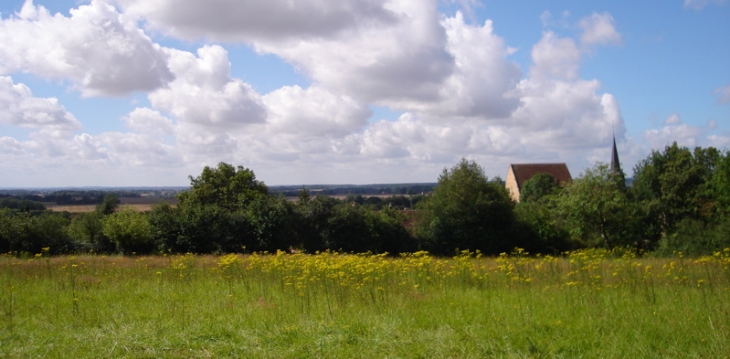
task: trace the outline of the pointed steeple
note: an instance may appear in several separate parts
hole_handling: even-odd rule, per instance
[[[613,145],[611,158],[610,167],[611,172],[618,173],[622,173],[622,171],[620,165],[619,157],[615,138],[615,134],[614,133],[613,140]]]

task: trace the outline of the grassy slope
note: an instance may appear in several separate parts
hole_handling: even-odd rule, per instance
[[[727,256],[701,261],[619,259],[576,257],[549,260],[518,258],[441,260],[425,257],[388,260],[374,256],[289,256],[219,257],[156,257],[144,258],[88,257],[21,260],[4,258],[1,269],[0,353],[7,357],[71,357],[78,358],[123,357],[153,358],[170,357],[312,358],[442,358],[525,357],[606,358],[673,357],[721,358],[730,355],[730,281]]]

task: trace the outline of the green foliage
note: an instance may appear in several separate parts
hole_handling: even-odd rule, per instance
[[[185,253],[206,253],[230,251],[236,252],[241,250],[241,246],[236,246],[235,232],[239,238],[247,235],[250,231],[247,221],[241,211],[229,212],[215,205],[201,206],[180,206],[174,208],[166,203],[154,206],[148,217],[152,228],[151,238],[160,252]]]
[[[113,194],[107,194],[101,203],[97,205],[96,209],[96,213],[100,215],[108,215],[114,213],[117,209],[119,205],[120,201],[117,195]]]
[[[68,227],[68,235],[75,241],[81,243],[94,243],[97,239],[99,235],[103,233],[103,216],[98,212],[93,212],[89,213],[81,213],[76,215],[71,221]]]
[[[29,200],[18,199],[10,197],[8,198],[0,198],[0,209],[4,208],[15,209],[23,211],[41,211],[46,209],[45,205],[40,202]]]
[[[712,193],[717,202],[717,210],[726,215],[730,215],[730,151],[724,153],[724,155],[719,158],[711,181]]]
[[[417,224],[416,231],[420,238],[423,248],[438,254],[453,254],[456,249],[480,250],[487,254],[497,254],[515,247],[510,242],[510,229],[514,222],[513,205],[506,190],[500,183],[489,182],[481,167],[474,162],[463,159],[449,170],[444,169],[438,180],[438,184],[432,196],[419,204],[421,214]]]
[[[225,210],[232,211],[246,207],[249,203],[267,196],[268,190],[264,183],[257,180],[253,171],[242,166],[234,167],[221,161],[216,168],[205,167],[199,177],[190,176],[191,190],[181,193],[178,197],[181,206],[196,205],[204,206],[209,205],[217,205]]]
[[[149,247],[152,229],[146,215],[136,211],[131,207],[126,207],[121,210],[107,216],[103,219],[103,234],[111,240],[116,243],[121,253],[126,254],[133,252],[138,252],[149,251]]]
[[[523,183],[523,187],[520,191],[520,203],[534,202],[538,201],[542,198],[553,193],[558,187],[555,179],[550,174],[544,173],[539,173]]]
[[[66,231],[69,220],[60,214],[45,212],[35,215],[28,212],[19,212],[6,209],[0,209],[0,252],[5,253],[11,252],[20,253],[40,253],[43,248],[51,248],[51,253],[67,253],[73,249],[72,245]]]
[[[685,147],[679,147],[676,142],[671,146],[667,146],[663,152],[653,151],[649,157],[638,164],[634,170],[634,179],[632,193],[650,215],[650,219],[655,229],[654,238],[660,238],[663,233],[668,234],[674,231],[677,223],[686,218],[701,220],[706,219],[711,215],[713,204],[712,192],[708,185],[712,178],[720,156],[720,152],[711,147],[706,149],[697,147],[692,151]]]
[[[300,199],[295,205],[296,219],[296,228],[297,238],[294,244],[295,247],[300,248],[310,253],[318,251],[322,251],[328,248],[325,237],[327,233],[330,218],[333,214],[336,206],[341,202],[336,199],[326,196],[309,197],[308,193],[304,200]]]
[[[557,212],[554,201],[548,196],[542,197],[540,201],[533,201],[521,202],[517,204],[514,211],[517,221],[515,239],[521,242],[515,246],[526,249],[529,253],[539,253],[558,254],[570,249],[574,249],[583,246],[578,242],[570,242],[570,235],[563,225],[562,218],[556,214]]]
[[[723,220],[716,224],[690,218],[685,218],[678,223],[675,231],[661,240],[656,252],[657,255],[669,256],[675,253],[680,252],[688,256],[710,255],[714,253],[723,251],[726,248],[730,248],[730,217],[723,218]]]
[[[564,220],[564,225],[573,239],[587,246],[596,246],[603,245],[606,249],[611,249],[617,246],[639,245],[640,239],[636,231],[642,219],[642,215],[631,201],[622,184],[611,173],[607,165],[603,164],[598,164],[591,169],[586,170],[584,174],[567,186],[555,197],[557,214]]]

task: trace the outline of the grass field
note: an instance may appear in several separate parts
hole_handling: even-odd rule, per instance
[[[120,206],[122,207],[129,206],[140,212],[146,212],[151,211],[154,206],[162,202],[167,202],[174,206],[178,203],[176,198],[165,199],[146,197],[120,197]],[[44,202],[44,204],[48,210],[60,212],[64,211],[72,213],[83,213],[94,212],[96,209],[96,204],[58,204],[54,202]]]
[[[450,259],[435,258],[421,252],[392,259],[384,256],[323,253],[315,255],[294,254],[201,256],[109,257],[101,256],[0,258],[0,355],[7,357],[93,358],[106,357],[154,358],[210,357],[255,358],[696,358],[730,358],[730,249],[704,258],[637,258],[630,254],[619,255],[597,250],[574,252],[562,257],[530,257],[520,252],[495,258],[482,258],[469,252]]]

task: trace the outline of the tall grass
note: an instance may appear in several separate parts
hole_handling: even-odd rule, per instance
[[[408,358],[668,357],[724,358],[730,354],[730,250],[701,258],[637,258],[629,253],[612,253],[600,250],[571,252],[562,257],[531,257],[521,251],[495,258],[483,258],[476,253],[463,252],[455,258],[436,258],[422,252],[390,258],[384,256],[323,253],[308,255],[267,254],[212,256],[107,257],[103,256],[0,258],[0,353],[6,357],[136,357],[140,358],[193,357],[291,358],[318,357],[371,358],[375,357]]]

